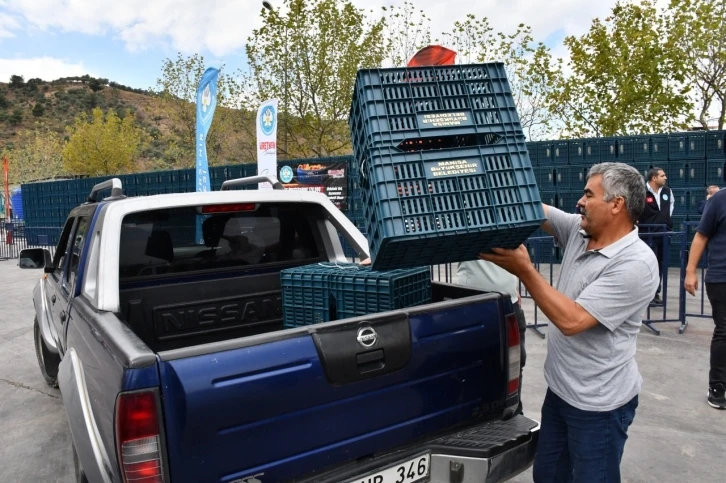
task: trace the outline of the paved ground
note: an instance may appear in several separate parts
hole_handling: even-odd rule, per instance
[[[637,359],[645,381],[635,422],[631,428],[623,464],[624,482],[634,483],[697,482],[723,481],[726,446],[726,411],[713,410],[705,402],[707,382],[709,345],[713,326],[711,319],[688,318],[690,325],[684,335],[677,335],[679,324],[661,323],[662,335],[657,337],[643,327],[639,340]],[[0,261],[0,444],[0,482],[71,482],[73,473],[68,427],[59,392],[48,388],[39,374],[33,346],[31,292],[39,272],[18,270],[13,261]],[[546,388],[542,372],[547,342],[528,330],[527,341],[528,360],[524,373],[523,399],[526,415],[538,419]],[[511,481],[518,483],[531,481],[531,471]],[[674,296],[678,274],[672,272],[670,287]],[[533,320],[532,304],[524,300],[529,320]],[[675,301],[672,296],[669,312],[675,314]],[[698,308],[692,298],[690,312]]]

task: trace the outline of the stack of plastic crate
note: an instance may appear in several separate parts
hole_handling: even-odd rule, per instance
[[[283,321],[286,328],[297,327],[410,307],[427,303],[431,301],[431,284],[430,269],[425,267],[386,271],[374,271],[369,267],[351,263],[319,263],[294,268],[281,270]]]
[[[503,64],[489,64],[363,70],[358,72],[349,121],[353,143],[355,163],[362,194],[364,214],[369,231],[367,235],[374,269],[387,269],[447,263],[476,259],[480,253],[494,247],[515,248],[538,228],[544,216],[535,176]]]

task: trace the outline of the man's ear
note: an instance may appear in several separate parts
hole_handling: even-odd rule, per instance
[[[617,197],[612,201],[614,202],[612,210],[612,215],[616,215],[626,209],[625,200],[623,197]]]

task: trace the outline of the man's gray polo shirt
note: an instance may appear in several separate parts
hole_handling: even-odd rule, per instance
[[[624,405],[640,392],[642,381],[635,359],[636,341],[645,312],[657,289],[659,276],[657,260],[652,250],[639,238],[637,227],[627,235],[614,243],[599,250],[587,250],[588,239],[583,236],[580,227],[580,215],[567,214],[551,206],[547,215],[558,245],[565,249],[557,290],[576,302],[600,322],[595,327],[573,336],[566,336],[551,323],[548,332],[548,352],[545,364],[545,379],[553,392],[574,407],[588,411],[609,411]]]

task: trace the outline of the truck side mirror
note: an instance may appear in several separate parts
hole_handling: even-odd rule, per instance
[[[49,250],[44,248],[31,248],[29,249],[25,249],[20,252],[18,265],[22,269],[45,269],[45,271],[52,270],[52,257]]]

